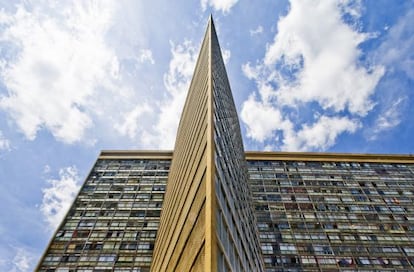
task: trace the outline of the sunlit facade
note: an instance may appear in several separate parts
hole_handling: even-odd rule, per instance
[[[88,176],[69,212],[53,238],[37,269],[41,271],[135,271],[149,271],[157,231],[159,226],[160,216],[170,164],[171,154],[157,153],[155,157],[151,152],[144,152],[139,154],[135,154],[133,159],[112,154],[109,156],[101,155]]]
[[[414,270],[414,158],[407,155],[372,155],[274,152],[244,152],[237,114],[213,22],[210,18],[179,125],[174,151],[102,151],[69,211],[50,242],[36,269],[45,272],[134,272],[165,271],[404,271]]]
[[[160,226],[155,246],[151,270],[156,271],[263,271],[263,264],[260,251],[257,227],[251,203],[252,198],[248,185],[247,168],[238,118],[213,22],[210,18],[184,108],[178,130],[161,217]]]
[[[262,253],[267,271],[414,271],[414,159],[410,156],[329,154],[261,153],[247,153],[249,168],[249,184],[253,193],[255,210],[258,223]]]
[[[409,271],[414,269],[414,159],[409,156],[330,154],[246,152],[249,186],[253,196],[253,204],[260,241],[260,251],[267,271]],[[73,206],[53,239],[39,267],[41,271],[150,271],[151,262],[173,152],[106,151],[102,153],[85,182]]]

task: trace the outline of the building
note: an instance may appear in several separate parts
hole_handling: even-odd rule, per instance
[[[246,154],[249,167],[249,182],[253,195],[263,257],[267,271],[414,271],[414,162],[412,156],[338,154],[304,153],[267,153],[255,152]]]
[[[376,155],[264,152],[244,152],[238,119],[212,19],[210,19],[202,45],[178,130],[174,151],[103,151],[93,167],[66,217],[56,232],[37,267],[37,271],[115,271],[120,272],[167,271],[394,271],[414,270],[414,157],[402,155]]]

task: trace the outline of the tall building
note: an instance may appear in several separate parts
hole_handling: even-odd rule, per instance
[[[180,122],[174,151],[102,151],[68,213],[56,232],[37,267],[37,271],[130,272],[157,271],[402,271],[414,270],[414,157],[406,155],[376,155],[264,152],[244,152],[238,119],[212,19],[210,17]]]
[[[263,269],[259,251],[259,243],[256,224],[251,204],[251,194],[248,188],[247,170],[238,118],[226,73],[212,18],[210,18],[182,114],[176,139],[158,233],[153,256],[152,271],[259,271]]]

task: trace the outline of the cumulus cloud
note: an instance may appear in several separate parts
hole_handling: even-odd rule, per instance
[[[56,12],[43,12],[47,7],[40,5],[28,7],[18,5],[15,13],[11,14],[1,11],[1,24],[0,41],[11,54],[2,55],[4,64],[0,72],[1,78],[9,93],[0,97],[0,107],[8,113],[28,139],[34,139],[39,129],[46,128],[58,139],[64,142],[71,143],[81,140],[87,128],[92,126],[93,122],[88,110],[88,101],[95,92],[98,86],[109,85],[110,79],[116,79],[118,71],[118,61],[112,50],[106,46],[104,39],[106,32],[110,26],[114,6],[109,2],[84,2],[62,4]]]
[[[283,149],[288,150],[302,151],[313,150],[325,150],[335,144],[336,138],[341,134],[345,132],[353,133],[361,124],[356,120],[352,120],[346,117],[333,117],[321,116],[318,120],[310,125],[304,124],[299,131],[286,131],[286,136],[283,141]]]
[[[49,186],[42,189],[43,195],[42,203],[40,207],[41,212],[50,229],[54,230],[63,219],[73,201],[77,194],[80,187],[80,179],[76,167],[71,166],[64,168],[60,169],[59,174],[59,179],[52,179],[46,180]]]
[[[237,0],[201,0],[201,5],[204,12],[207,8],[209,6],[213,8],[218,11],[220,10],[221,11],[224,13],[228,13],[233,6],[239,1]]]
[[[141,137],[132,121],[144,118],[142,114],[149,113],[149,104],[141,101],[136,103],[142,93],[135,91],[150,88],[147,78],[140,73],[131,80],[131,76],[143,66],[155,64],[153,53],[151,49],[137,41],[130,41],[123,36],[114,35],[118,28],[123,28],[122,22],[116,19],[120,16],[117,2],[99,1],[66,2],[59,3],[58,9],[52,1],[45,1],[35,5],[29,1],[17,6],[15,12],[0,11],[0,44],[2,51],[0,58],[0,79],[6,88],[5,92],[0,94],[0,110],[6,111],[9,118],[14,121],[21,132],[30,140],[34,140],[40,130],[48,130],[57,140],[67,143],[83,142],[92,144],[99,140],[110,139],[114,137],[108,133],[96,135],[95,131],[105,131],[131,137]],[[118,44],[117,39],[123,39],[122,46]]]
[[[177,130],[180,116],[183,108],[185,99],[196,63],[198,52],[198,48],[194,46],[192,41],[187,40],[180,44],[175,44],[171,41],[171,52],[172,56],[169,65],[168,71],[164,76],[164,84],[168,92],[159,105],[160,111],[157,123],[153,126],[153,130],[144,132],[143,137],[144,144],[161,148],[167,148],[172,149],[174,145]]]
[[[149,104],[145,103],[145,104],[137,106],[130,111],[124,114],[124,116],[123,121],[119,124],[115,124],[115,128],[123,135],[125,135],[131,138],[132,139],[136,138],[141,133],[144,131],[144,127],[142,126],[140,121],[142,120],[143,116],[147,113],[152,113],[153,111]]]
[[[281,86],[277,93],[279,102],[288,105],[299,102],[317,102],[326,109],[331,108],[336,111],[347,109],[352,113],[364,116],[373,106],[370,96],[373,92],[376,85],[384,72],[384,68],[380,66],[364,67],[359,63],[360,51],[357,47],[372,35],[354,30],[351,26],[344,23],[338,5],[335,1],[322,2],[306,1],[293,1],[291,3],[291,8],[289,14],[278,22],[278,33],[273,43],[269,46],[264,59],[264,64],[269,67],[280,65],[282,69],[289,69],[296,77],[280,73],[276,79],[283,79]]]
[[[277,22],[278,31],[272,43],[267,45],[264,58],[255,64],[247,63],[241,67],[245,76],[256,82],[258,98],[255,103],[256,111],[273,113],[270,122],[262,121],[263,128],[257,124],[257,120],[247,110],[253,104],[250,97],[242,106],[242,120],[248,128],[249,137],[259,141],[270,138],[278,142],[280,148],[292,150],[324,150],[334,145],[337,136],[345,132],[354,133],[360,126],[360,119],[368,114],[375,105],[372,96],[378,83],[385,71],[383,66],[370,65],[361,61],[363,53],[359,47],[363,42],[376,36],[372,33],[364,33],[359,31],[355,23],[360,15],[361,7],[360,1],[305,1],[291,0],[289,13]],[[345,15],[352,19],[348,24],[344,19]],[[336,127],[334,122],[339,122],[343,127]],[[283,124],[278,126],[274,123],[274,119]],[[277,132],[282,133],[282,138],[276,137]],[[312,115],[309,111],[316,113]]]
[[[246,123],[247,129],[247,136],[257,141],[262,142],[266,140],[275,137],[274,132],[278,130],[283,130],[290,131],[292,128],[292,123],[288,120],[284,120],[281,111],[270,104],[263,103],[257,100],[255,96],[251,95],[248,100],[243,103],[241,114],[241,119]]]

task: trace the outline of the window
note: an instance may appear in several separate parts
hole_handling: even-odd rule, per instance
[[[283,253],[281,254],[288,253],[297,253],[297,250],[295,245],[291,244],[281,244],[279,245],[280,251]]]
[[[337,259],[337,262],[340,267],[347,267],[353,265],[353,259],[349,257],[343,257],[345,258],[341,258]]]
[[[116,258],[116,255],[112,254],[108,254],[110,255],[103,255],[99,256],[99,259],[97,259],[101,262],[114,262]]]
[[[404,252],[408,255],[406,256],[414,256],[414,248],[410,247],[403,247]]]
[[[261,249],[262,247],[262,252],[265,254],[272,254],[273,252],[273,248],[272,244],[264,243],[263,245],[262,243]]]
[[[371,263],[369,259],[365,257],[359,257],[358,259],[358,263],[362,265],[370,265]]]
[[[301,260],[302,264],[316,264],[316,259],[314,257],[310,256],[301,256]]]

